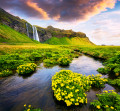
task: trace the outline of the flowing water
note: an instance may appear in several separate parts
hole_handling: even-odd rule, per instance
[[[74,107],[69,107],[71,108],[66,107],[63,103],[56,101],[57,100],[53,97],[53,93],[51,89],[51,79],[54,74],[62,69],[73,70],[71,71],[87,75],[96,74],[98,74],[97,69],[98,68],[103,66],[101,62],[90,57],[82,55],[78,58],[74,59],[70,65],[71,66],[66,67],[62,68],[64,67],[55,66],[51,68],[47,68],[43,67],[43,64],[39,65],[43,68],[37,69],[37,71],[35,73],[28,77],[23,77],[16,75],[1,79],[0,80],[0,111],[23,111],[24,109],[23,105],[25,104],[29,105],[30,104],[36,108],[40,108],[44,110],[45,111],[90,111],[89,106],[90,102],[94,99],[97,99],[96,96],[97,93],[101,93],[104,90],[114,90],[119,93],[118,90],[107,84],[106,83],[105,88],[99,89],[91,89],[88,93],[87,91],[88,104],[82,106]]]
[[[39,41],[40,41],[39,38],[38,34],[37,29],[34,25],[33,27],[33,39]]]

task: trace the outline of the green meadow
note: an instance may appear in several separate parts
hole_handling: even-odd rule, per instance
[[[92,75],[86,76],[85,75],[73,72],[70,70],[61,70],[60,72],[56,72],[52,77],[51,82],[52,80],[51,86],[53,93],[53,95],[56,101],[61,102],[67,107],[76,107],[88,104],[87,93],[88,92],[92,89],[100,89],[105,87],[105,84],[108,84],[114,87],[120,88],[119,80],[120,82],[120,46],[98,46],[90,42],[88,38],[83,38],[77,37],[69,38],[65,37],[61,38],[53,37],[45,42],[43,43],[39,43],[36,41],[29,38],[25,35],[18,32],[17,32],[9,27],[4,25],[0,25],[0,42],[1,40],[0,47],[0,77],[1,81],[2,79],[11,77],[16,76],[23,77],[28,77],[29,79],[29,75],[33,74],[38,70],[42,70],[40,69],[39,68],[39,64],[43,63],[43,67],[47,69],[46,70],[55,66],[64,67],[69,67],[69,66],[75,58],[79,58],[81,55],[85,55],[101,61],[103,61],[102,62],[104,66],[103,68],[98,68],[97,70],[100,74],[96,75]],[[90,103],[90,108],[94,111],[119,111],[120,109],[120,95],[115,92],[115,91],[110,90],[106,91],[106,90],[101,93],[102,94],[97,94],[97,96],[98,100],[95,100]],[[37,109],[30,105],[26,105],[26,103],[22,103],[24,104],[24,111],[43,111],[39,108]],[[103,78],[102,79],[101,74],[111,76],[113,77],[113,79],[109,78]]]
[[[24,34],[22,34],[5,25],[0,24],[0,44],[15,44],[28,43],[32,43],[35,44],[33,43],[38,42],[33,40],[32,40]]]

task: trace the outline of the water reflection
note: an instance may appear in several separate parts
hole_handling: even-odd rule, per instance
[[[69,67],[64,68],[57,66],[51,68],[47,68],[43,67],[43,64],[39,65],[43,68],[41,69],[39,69],[33,74],[29,77],[13,76],[5,78],[0,80],[0,111],[23,111],[23,105],[26,104],[30,104],[35,107],[37,108],[41,108],[45,111],[75,111],[73,110],[80,111],[90,111],[89,107],[89,103],[94,99],[96,99],[96,95],[97,93],[101,93],[104,89],[108,90],[108,89],[112,90],[113,89],[114,91],[114,88],[109,85],[106,84],[106,87],[102,89],[92,89],[88,92],[87,93],[88,100],[88,104],[82,106],[76,107],[69,107],[71,108],[66,107],[63,103],[57,102],[55,98],[53,97],[53,93],[51,89],[51,79],[54,74],[62,69],[73,70],[71,71],[83,74],[88,75],[94,74],[94,75],[98,73],[96,70],[100,67],[103,67],[102,63],[99,61],[95,60],[92,58],[83,55],[78,58],[73,60]]]

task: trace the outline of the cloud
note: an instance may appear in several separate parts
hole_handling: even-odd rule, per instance
[[[115,4],[118,1],[116,0],[0,0],[0,7],[4,8],[5,9],[14,9],[20,11],[25,14],[29,17],[32,17],[40,19],[44,19],[44,20],[48,19],[52,19],[58,21],[67,22],[71,22],[78,21],[76,22],[83,21],[90,19],[93,16],[100,13],[100,12],[108,10],[106,9],[109,8],[114,8]]]
[[[27,0],[26,4],[30,7],[34,9],[32,10],[36,10],[41,16],[41,18],[45,19],[49,19],[48,15],[43,9],[38,7],[38,4],[31,1],[32,0]]]
[[[109,45],[112,44],[116,45],[120,45],[120,42],[117,41],[120,41],[120,20],[119,22],[120,18],[120,10],[116,11],[110,12],[106,12],[98,15],[94,20],[95,21],[91,23],[95,25],[95,27],[92,32],[91,35],[93,39],[97,41],[98,44],[105,44]]]

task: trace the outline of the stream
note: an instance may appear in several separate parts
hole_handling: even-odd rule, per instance
[[[98,74],[97,69],[103,66],[101,61],[93,59],[93,58],[83,55],[78,58],[75,58],[70,65],[71,66],[65,67],[55,66],[51,68],[47,68],[43,67],[43,64],[40,64],[40,67],[42,68],[38,68],[36,72],[28,77],[26,77],[18,76],[17,74],[12,76],[1,79],[0,80],[0,111],[24,111],[24,104],[31,105],[35,107],[36,108],[40,108],[44,110],[42,111],[90,111],[89,106],[91,101],[92,101],[95,99],[97,99],[96,96],[97,93],[102,93],[103,90],[114,90],[118,93],[120,93],[118,90],[111,86],[107,84],[106,84],[104,88],[100,89],[91,89],[88,93],[87,91],[88,104],[81,106],[73,107],[66,107],[63,103],[56,101],[57,100],[53,97],[53,93],[51,89],[51,79],[53,75],[63,69],[70,70],[81,74],[85,74],[86,76],[94,74],[94,75]],[[106,75],[102,77],[107,77],[107,75]]]

